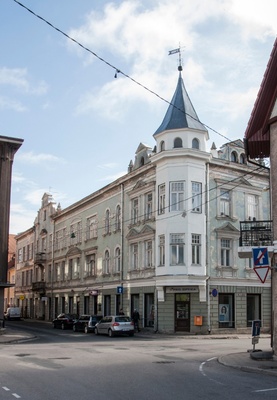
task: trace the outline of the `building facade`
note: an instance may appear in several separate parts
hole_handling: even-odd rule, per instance
[[[239,258],[240,221],[252,219],[270,220],[269,192],[265,190],[269,183],[269,173],[267,169],[250,163],[245,159],[243,142],[239,140],[225,144],[218,151],[213,143],[212,149],[207,149],[209,137],[207,129],[200,121],[186,91],[179,66],[179,76],[176,89],[163,121],[153,136],[155,141],[154,149],[140,142],[134,160],[130,162],[127,174],[65,209],[55,205],[51,196],[45,193],[33,227],[17,236],[16,279],[16,291],[17,305],[22,307],[26,317],[51,320],[60,313],[65,312],[76,314],[117,314],[121,308],[129,316],[136,307],[140,313],[142,327],[160,332],[207,333],[222,331],[248,332],[253,319],[262,319],[264,330],[270,330],[270,288],[269,279],[262,285],[253,270],[251,255],[247,258]]]

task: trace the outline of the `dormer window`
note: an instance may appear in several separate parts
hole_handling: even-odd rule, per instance
[[[231,154],[231,161],[237,163],[238,163],[238,156],[236,152],[234,150]]]
[[[195,137],[192,141],[192,148],[197,149],[199,149],[199,140],[196,138]]]
[[[240,164],[246,164],[246,158],[245,154],[242,153],[240,156]]]
[[[174,141],[174,148],[181,148],[183,147],[182,143],[182,139],[180,138],[175,138]]]
[[[143,166],[145,163],[144,157],[141,157],[140,162],[140,166]]]

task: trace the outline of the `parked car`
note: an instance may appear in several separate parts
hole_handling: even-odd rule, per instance
[[[63,314],[59,314],[52,322],[53,328],[60,328],[64,330],[65,329],[72,329],[74,321],[78,318],[77,315],[73,314],[67,314],[61,313]]]
[[[6,309],[8,310],[4,313],[4,318],[8,320],[15,319],[21,319],[21,308],[19,307],[10,307]]]
[[[107,334],[111,337],[115,335],[122,334],[128,334],[129,336],[133,336],[134,334],[134,324],[130,317],[126,316],[120,316],[122,315],[118,316],[106,316],[99,321],[95,326],[95,333],[96,335],[101,334]]]
[[[103,317],[104,316],[96,315],[81,315],[73,324],[73,330],[74,332],[81,331],[86,333],[93,332],[94,332],[95,327],[96,323],[100,321]]]

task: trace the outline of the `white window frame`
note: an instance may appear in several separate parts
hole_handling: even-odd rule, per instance
[[[175,232],[174,234],[170,234],[170,249],[171,265],[184,265],[185,263],[185,234],[181,233],[176,234]]]
[[[259,199],[257,195],[248,193],[246,195],[246,219],[253,220],[259,220]]]
[[[231,209],[232,202],[231,204],[232,194],[230,189],[228,189],[220,188],[219,201],[219,208],[220,216],[225,217],[231,217],[232,207]]]
[[[151,240],[147,240],[144,242],[145,260],[145,268],[151,268],[153,265],[153,241]]]
[[[132,199],[131,202],[131,208],[132,206],[131,213],[131,218],[132,224],[137,224],[139,220],[139,200],[137,196],[136,198]]]
[[[86,221],[86,226],[87,224],[86,231],[86,238],[87,240],[97,238],[98,234],[97,232],[98,228],[97,216],[95,215],[88,217]]]
[[[192,203],[192,212],[201,213],[202,211],[202,183],[200,182],[193,182],[192,180],[191,184],[192,192],[192,199],[191,197]]]
[[[165,264],[165,235],[160,235],[159,238],[159,266],[164,266]]]
[[[114,269],[115,273],[119,273],[121,270],[121,250],[119,246],[118,245],[115,249],[115,264]]]
[[[159,201],[158,208],[158,213],[160,214],[164,214],[165,212],[165,194],[166,192],[165,187],[165,183],[164,183],[158,186],[158,203]]]
[[[193,234],[191,235],[192,245],[192,265],[201,265],[201,235],[199,234]]]
[[[175,182],[170,182],[170,211],[184,211],[185,207],[185,181],[173,181]]]
[[[139,247],[138,243],[132,243],[131,246],[131,253],[130,251],[131,257],[131,268],[132,270],[136,270],[138,269],[139,251]]]
[[[232,255],[233,249],[233,240],[229,238],[220,238],[220,265],[223,267],[230,267],[232,266],[232,262],[233,254]]]
[[[148,220],[152,218],[153,208],[153,193],[151,192],[149,192],[145,194],[145,219]]]

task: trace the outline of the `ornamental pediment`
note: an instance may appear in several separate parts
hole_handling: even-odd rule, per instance
[[[227,232],[239,233],[239,230],[230,223],[228,222],[226,223],[220,227],[215,229],[216,232],[222,232],[220,233]]]

